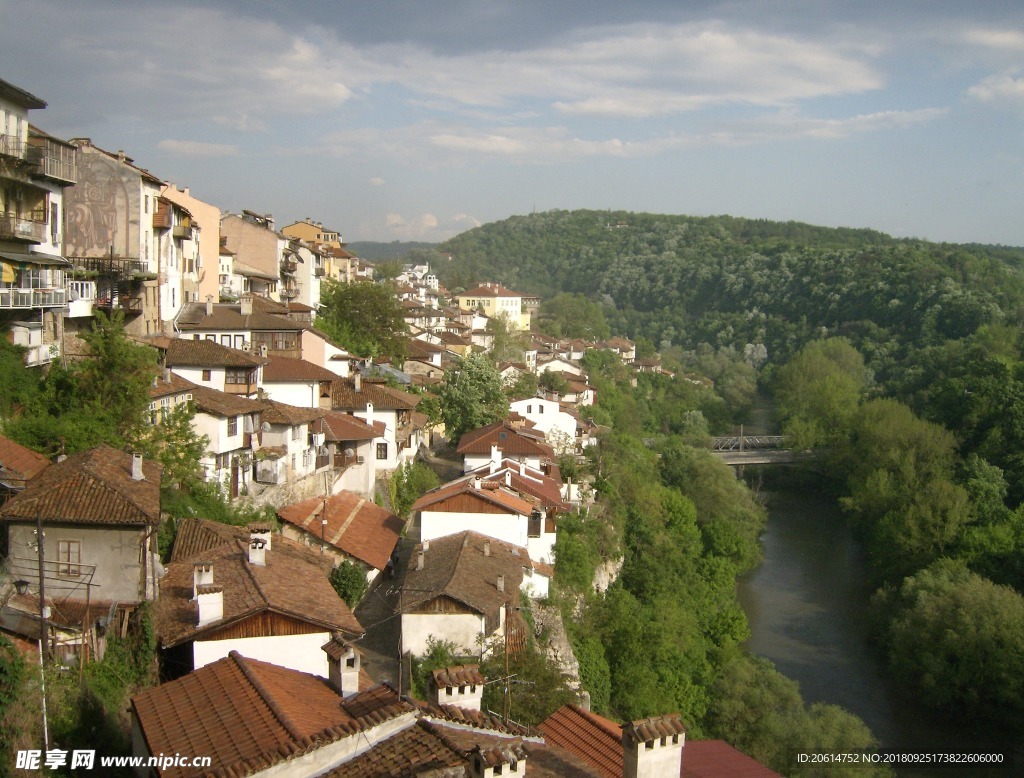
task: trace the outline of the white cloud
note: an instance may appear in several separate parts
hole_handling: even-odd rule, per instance
[[[438,218],[433,213],[423,213],[408,219],[397,213],[392,212],[385,215],[384,226],[392,239],[415,240],[437,240],[442,238],[437,231],[439,224]]]
[[[195,141],[183,141],[167,139],[158,142],[157,149],[185,156],[214,157],[234,156],[239,153],[238,145],[199,142]]]
[[[969,97],[983,103],[1005,106],[1017,110],[1024,110],[1024,77],[1021,77],[1011,72],[992,75],[966,90]]]
[[[385,182],[384,178],[378,177],[371,177],[368,182],[371,186],[375,187],[379,187],[384,186]]]

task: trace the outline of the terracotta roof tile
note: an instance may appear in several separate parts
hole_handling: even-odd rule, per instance
[[[192,389],[193,401],[197,411],[218,416],[235,416],[243,414],[261,413],[266,409],[268,401],[251,399],[241,396],[224,392],[208,387],[197,385]]]
[[[144,480],[132,480],[132,456],[106,445],[73,455],[45,469],[30,482],[25,490],[16,495],[0,508],[0,517],[10,520],[33,520],[40,514],[44,520],[87,524],[146,525],[157,524],[160,519],[160,486],[162,466],[147,460],[142,463]]]
[[[8,438],[0,436],[0,481],[21,488],[27,482],[51,465],[51,461],[44,456],[21,445]]]
[[[179,328],[185,331],[201,330],[246,331],[293,331],[305,329],[307,325],[279,314],[259,312],[254,307],[253,314],[241,315],[238,304],[215,304],[213,312],[207,316],[204,303],[189,303],[183,309],[178,320]]]
[[[268,356],[266,359],[267,363],[263,370],[263,382],[272,382],[334,381],[338,378],[337,374],[306,360],[300,359],[276,356]]]
[[[475,532],[467,531],[435,539],[417,545],[410,557],[406,575],[403,583],[405,608],[411,609],[438,596],[449,597],[484,615],[489,633],[498,627],[499,607],[510,602],[517,602],[525,568],[532,568],[533,564],[526,549]],[[504,575],[504,592],[498,592],[497,575]],[[424,553],[423,569],[417,569],[419,551]],[[490,552],[485,555],[485,546]]]
[[[469,478],[446,484],[429,491],[416,501],[412,507],[412,511],[421,511],[457,496],[468,496],[477,500],[497,506],[509,512],[527,516],[533,511],[533,504],[503,487],[504,481],[500,485],[494,482],[482,482],[478,489],[475,485],[476,478]],[[458,512],[466,512],[464,508],[460,508]]]
[[[164,359],[164,364],[169,367],[207,367],[253,368],[266,363],[267,359],[242,350],[231,348],[207,339],[173,338],[168,342]]]
[[[131,703],[150,753],[191,753],[212,757],[213,768],[168,767],[160,771],[161,778],[190,778],[204,774],[226,778],[258,772],[338,740],[369,730],[375,725],[415,711],[411,704],[392,698],[381,704],[379,696],[366,706],[360,701],[367,695],[374,696],[374,689],[344,701],[322,678],[251,659],[234,652],[177,680],[144,690],[133,698]],[[362,706],[372,710],[367,716],[359,717],[352,712]]]
[[[486,680],[480,671],[479,665],[460,665],[435,669],[431,674],[434,685],[439,689],[444,689],[461,686],[484,685]]]
[[[166,375],[162,374],[154,376],[153,382],[149,389],[149,395],[151,399],[158,399],[164,397],[182,394],[190,394],[196,385],[190,381],[168,370]]]
[[[384,569],[400,537],[403,526],[402,520],[390,512],[355,493],[343,490],[327,500],[325,513],[323,498],[314,498],[280,508],[276,514],[283,520],[320,538],[322,528],[326,542],[339,549],[347,555],[358,559],[378,570]],[[327,520],[326,528],[321,526],[324,516]]]
[[[566,705],[552,713],[539,727],[547,742],[564,748],[592,765],[605,778],[620,778],[623,774],[623,754],[621,742],[621,727],[614,722],[576,705]]]
[[[333,408],[337,410],[364,410],[368,402],[373,404],[374,408],[380,410],[410,410],[416,407],[420,399],[418,395],[392,388],[382,383],[361,379],[360,391],[356,391],[354,379],[336,379],[333,386]]]
[[[520,427],[513,424],[508,418],[490,425],[465,433],[460,440],[457,452],[461,454],[474,453],[489,453],[492,445],[496,444],[504,455],[522,455],[554,458],[553,449],[543,441],[543,435],[524,426]]]
[[[358,418],[338,411],[324,412],[324,431],[327,441],[337,442],[371,440],[381,436],[384,432]]]
[[[263,401],[264,408],[261,414],[261,420],[273,424],[282,424],[293,426],[309,423],[323,417],[325,411],[318,408],[306,408],[291,405],[272,400]]]
[[[683,750],[680,778],[780,778],[779,774],[773,771],[721,740],[701,740],[697,741],[688,739]]]
[[[244,539],[235,539],[217,547],[205,549],[189,559],[180,555],[167,566],[155,610],[156,631],[164,647],[171,647],[219,630],[226,625],[265,612],[272,611],[329,631],[339,631],[349,634],[362,634],[363,628],[330,584],[323,566],[302,558],[289,548],[278,549],[280,538],[275,538],[265,554],[266,565],[251,564],[248,560],[249,544],[247,534]],[[197,627],[197,605],[193,598],[193,561],[213,564],[213,584],[223,587],[223,619]]]

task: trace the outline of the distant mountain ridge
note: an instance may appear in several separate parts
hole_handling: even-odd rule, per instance
[[[898,239],[870,229],[835,228],[725,216],[698,217],[625,211],[547,211],[493,222],[455,236],[437,247],[454,257],[436,270],[449,290],[489,280],[548,299],[561,292],[579,293],[603,305],[613,331],[649,339],[657,348],[665,344],[693,348],[702,343],[744,349],[747,344],[765,344],[773,361],[792,353],[805,341],[828,334],[844,334],[869,353],[880,352],[888,359],[903,346],[965,337],[985,324],[1000,321],[1024,323],[1024,248],[943,244],[914,239]]]
[[[357,241],[346,244],[346,250],[358,257],[372,262],[398,258],[402,257],[407,252],[414,249],[433,249],[437,247],[437,243],[410,241],[377,242],[373,241]]]

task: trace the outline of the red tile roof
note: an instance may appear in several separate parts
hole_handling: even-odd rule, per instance
[[[490,453],[492,445],[496,444],[504,455],[521,455],[554,458],[553,448],[545,443],[543,435],[526,427],[513,424],[508,418],[490,425],[465,433],[460,440],[457,450],[459,454],[477,454]]]
[[[507,512],[527,516],[533,511],[533,504],[502,487],[504,482],[500,484],[493,482],[481,482],[479,489],[475,484],[476,478],[469,478],[443,485],[427,492],[413,504],[411,511],[422,511],[456,496],[465,495],[484,503],[497,506]],[[460,507],[457,512],[465,513],[467,509]]]
[[[157,524],[160,519],[160,486],[162,466],[146,459],[142,464],[144,479],[132,480],[132,455],[106,446],[99,447],[76,454],[45,469],[30,482],[25,490],[16,495],[0,508],[0,517],[9,520],[33,520],[38,516],[49,522],[57,521],[77,524],[134,526]]]
[[[212,388],[198,385],[191,390],[193,401],[197,411],[213,415],[225,417],[246,414],[262,413],[267,408],[267,401],[250,399],[242,396],[223,392]]]
[[[420,399],[418,395],[392,388],[382,383],[361,379],[360,390],[356,392],[354,379],[336,379],[333,386],[333,408],[337,410],[364,410],[367,403],[372,403],[375,410],[410,410],[416,407]]]
[[[687,740],[682,756],[681,778],[779,778],[779,774],[773,771],[721,740]]]
[[[337,374],[306,360],[300,359],[276,356],[268,356],[266,365],[263,370],[263,382],[292,382],[333,381],[338,378]]]
[[[167,371],[166,375],[162,373],[154,377],[153,382],[149,389],[149,395],[151,399],[157,399],[170,396],[182,394],[191,394],[193,389],[196,385],[184,378],[174,373]]]
[[[358,559],[378,570],[384,569],[401,535],[403,523],[397,516],[354,493],[343,490],[327,500],[325,511],[323,498],[315,498],[279,508],[276,514],[283,520],[319,538],[323,529],[325,541],[350,556]],[[327,520],[326,528],[321,525],[324,516]]]
[[[21,445],[6,437],[0,436],[0,481],[10,484],[19,488],[51,465],[50,459]]]
[[[327,441],[339,442],[371,440],[384,435],[385,430],[368,424],[363,420],[351,415],[336,411],[324,412],[324,426],[323,430]]]
[[[294,426],[310,423],[324,416],[325,411],[318,408],[308,408],[291,405],[272,400],[263,400],[264,408],[261,414],[261,420],[273,424],[280,424]]]
[[[414,706],[392,695],[366,707],[365,698],[374,696],[377,689],[343,700],[322,678],[241,656],[234,650],[228,656],[176,680],[144,690],[132,699],[132,706],[150,754],[194,754],[212,757],[213,768],[167,767],[160,771],[161,778],[189,778],[206,774],[225,778],[251,774],[287,761],[338,740],[372,729],[378,724],[415,711]],[[373,708],[366,716],[358,715],[359,709]]]
[[[616,723],[576,705],[566,705],[552,713],[539,727],[547,742],[560,746],[581,758],[598,770],[606,778],[620,778],[623,774],[623,755],[621,741],[621,727]]]

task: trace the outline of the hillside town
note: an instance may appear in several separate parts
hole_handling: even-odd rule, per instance
[[[207,442],[197,467],[228,503],[266,509],[275,519],[236,526],[198,515],[176,520],[169,555],[160,554],[162,467],[140,453],[103,446],[50,458],[0,436],[0,530],[5,564],[0,572],[0,633],[33,662],[46,658],[68,667],[102,658],[110,640],[128,634],[141,607],[151,608],[161,680],[130,700],[133,755],[147,758],[175,754],[210,758],[202,765],[167,763],[138,769],[140,775],[702,776],[775,774],[721,740],[690,739],[678,712],[620,723],[591,711],[585,691],[534,728],[481,706],[485,679],[477,662],[434,669],[427,700],[413,697],[402,658],[424,656],[439,641],[482,663],[492,651],[528,651],[538,636],[523,611],[547,600],[558,561],[554,553],[561,516],[590,506],[594,493],[587,480],[562,474],[564,464],[582,456],[603,431],[589,410],[599,399],[580,362],[588,351],[607,352],[630,371],[667,373],[655,359],[637,359],[635,344],[622,336],[595,342],[542,335],[534,326],[542,300],[489,281],[465,290],[447,290],[428,265],[407,265],[389,282],[410,337],[404,362],[355,355],[318,325],[324,292],[335,286],[374,282],[375,266],[347,251],[341,230],[310,217],[284,226],[260,211],[228,212],[150,171],[123,150],[106,150],[87,138],[54,138],[35,124],[46,101],[0,80],[0,329],[33,369],[74,362],[89,353],[84,339],[98,315],[122,319],[126,335],[156,354],[147,423],[160,426],[177,408],[190,408],[193,433]],[[455,437],[421,405],[471,355],[492,351],[496,334],[507,329],[521,339],[521,357],[495,366],[506,388],[526,378],[541,384],[533,395],[509,400],[503,418]],[[400,514],[383,495],[395,474],[417,461],[437,465],[447,476]],[[331,584],[331,572],[341,565],[358,568],[368,590],[361,603],[346,603]],[[571,647],[538,647],[572,676]]]

